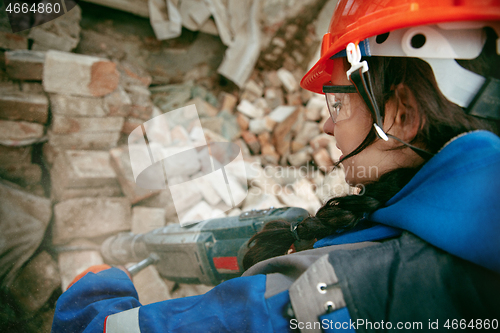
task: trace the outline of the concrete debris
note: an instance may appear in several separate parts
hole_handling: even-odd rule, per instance
[[[198,188],[197,184],[190,182],[186,182],[182,185],[183,187],[183,191],[176,191],[176,195],[174,199],[175,207],[176,211],[179,216],[179,219],[182,224],[181,213],[185,212],[197,204],[202,201],[203,197]]]
[[[199,97],[197,97],[192,100],[186,103],[186,105],[194,104],[196,107],[197,112],[200,117],[214,117],[218,114],[219,110],[212,105],[206,101]]]
[[[215,209],[205,201],[201,201],[194,205],[188,210],[184,212],[179,214],[179,219],[183,225],[188,225],[197,222],[205,220],[210,218],[214,218],[224,216],[224,211],[216,208]]]
[[[292,73],[290,73],[287,69],[283,68],[280,68],[277,72],[278,77],[285,88],[288,92],[295,92],[299,87],[299,86],[295,78]]]
[[[151,104],[149,105],[136,105],[132,104],[130,107],[130,113],[128,118],[142,119],[143,121],[148,120],[151,118],[153,111],[154,107],[155,106]]]
[[[99,187],[77,188],[62,188],[59,183],[53,183],[52,186],[51,199],[55,202],[63,201],[75,198],[90,197],[118,197],[122,196],[122,192],[119,186],[108,185],[104,185]]]
[[[27,49],[28,47],[28,37],[21,34],[15,33],[11,33],[4,31],[0,31],[0,48],[2,48],[8,50],[16,50]]]
[[[306,148],[303,149],[293,154],[288,155],[288,160],[291,165],[296,167],[307,164],[307,162],[311,160],[311,152]]]
[[[116,147],[118,141],[120,136],[120,132],[81,132],[65,134],[57,134],[49,130],[48,133],[49,143],[55,147],[66,149],[80,149],[101,150]]]
[[[33,42],[31,49],[36,51],[57,50],[68,52],[76,48],[80,39],[80,29],[81,11],[80,6],[76,5],[65,14],[60,16],[41,25],[36,26],[30,29],[29,37]]]
[[[313,157],[314,161],[318,167],[326,172],[330,172],[333,167],[333,162],[328,152],[325,148],[320,148],[313,153]]]
[[[123,61],[116,64],[116,67],[120,74],[120,85],[126,88],[136,85],[147,87],[151,84],[152,80],[151,74],[146,70],[142,67],[134,63],[127,61]]]
[[[58,155],[55,159],[51,172],[51,178],[53,193],[53,198],[57,201],[78,197],[107,196],[119,196],[121,193],[118,183],[116,174],[110,163],[110,154],[106,151],[80,151],[68,150]]]
[[[54,114],[70,116],[93,117],[104,117],[108,115],[108,105],[119,105],[118,103],[114,103],[107,99],[88,97],[83,97],[60,94],[50,94],[51,112]],[[108,96],[111,99],[115,95],[113,94]],[[117,111],[115,115],[120,115]]]
[[[121,129],[121,133],[128,135],[132,133],[137,127],[141,126],[144,122],[144,120],[130,117],[126,117],[124,121]]]
[[[295,182],[292,186],[296,195],[304,201],[304,205],[302,207],[308,210],[311,214],[315,214],[317,210],[321,207],[321,203],[317,197],[314,191],[311,183],[306,179],[302,179]]]
[[[188,83],[189,84],[178,84],[166,85],[151,87],[150,90],[152,93],[152,99],[155,105],[165,112],[177,109],[185,105],[189,104],[188,102],[191,98],[191,94],[192,84]]]
[[[283,106],[275,109],[269,116],[272,119],[277,122],[277,124],[273,132],[273,142],[275,147],[278,154],[283,155],[288,152],[290,148],[291,134],[291,129],[298,117],[299,111],[300,109],[293,106]]]
[[[236,120],[239,126],[242,131],[245,131],[249,129],[249,122],[250,122],[249,118],[241,113],[238,112]]]
[[[132,208],[132,221],[131,232],[135,234],[142,234],[163,227],[165,224],[165,215],[166,213],[164,208],[156,208],[136,206]]]
[[[270,193],[267,193],[259,188],[253,187],[255,188],[250,189],[242,207],[242,211],[248,211],[254,209],[260,210],[261,209],[266,209],[272,207],[277,208],[285,206],[278,200],[276,196]]]
[[[131,112],[132,102],[129,96],[123,87],[120,85],[116,90],[109,94],[105,96],[103,100],[97,99],[93,99],[95,103],[99,105],[98,108],[103,111],[99,113],[103,116],[108,112],[110,116],[128,117]],[[87,115],[92,114],[89,112],[81,112]],[[60,99],[66,99],[69,97],[57,97]],[[90,103],[91,98],[86,100]],[[76,98],[73,98],[73,102],[77,100]],[[80,98],[80,100],[85,100],[85,98]]]
[[[302,95],[300,91],[297,91],[293,92],[287,93],[286,98],[286,103],[289,105],[302,106],[303,102],[302,99]]]
[[[322,179],[320,183],[317,184],[317,188],[315,192],[318,197],[322,203],[333,197],[337,197],[352,194],[351,188],[345,181],[345,176],[344,172],[342,168],[336,168]]]
[[[202,177],[203,173],[199,173],[200,177],[197,181],[198,189],[202,196],[205,202],[209,204],[211,206],[215,206],[219,203],[220,203],[222,199],[221,197],[214,188],[208,180]]]
[[[61,279],[57,264],[47,252],[44,251],[37,255],[23,268],[15,279],[13,283],[9,288],[9,292],[19,307],[27,313],[33,313],[39,310],[48,300],[52,294],[61,284]]]
[[[264,144],[266,145],[262,145],[261,150],[263,161],[266,164],[270,164],[274,165],[278,164],[280,156],[277,152],[275,146],[274,146],[270,144]]]
[[[308,101],[305,110],[306,119],[310,121],[318,121],[322,119],[322,112],[323,108],[326,108],[326,105],[324,96],[320,95],[315,95]]]
[[[253,80],[249,80],[245,85],[243,89],[243,92],[241,96],[241,99],[246,99],[251,102],[253,103],[255,100],[263,95],[263,88]]]
[[[251,155],[249,147],[248,147],[243,139],[240,138],[234,141],[234,143],[238,145],[240,147],[242,154],[244,160],[248,158],[251,158]]]
[[[35,80],[40,81],[42,80],[43,68],[45,60],[45,52],[26,50],[17,50],[13,51],[9,51],[5,52],[5,63],[7,75],[12,79],[23,80]]]
[[[265,174],[273,179],[275,183],[281,185],[279,186],[284,186],[289,185],[295,183],[299,179],[303,177],[299,168],[290,167],[274,166],[267,166],[265,169]]]
[[[10,120],[19,120],[44,124],[47,122],[49,112],[48,109],[48,99],[44,94],[39,94],[20,92],[6,94],[0,93],[0,118]]]
[[[264,97],[268,105],[271,109],[274,109],[279,106],[285,104],[284,102],[283,91],[279,89],[271,87],[265,89]]]
[[[252,103],[256,106],[256,107],[261,109],[265,111],[264,112],[265,114],[269,114],[271,111],[271,109],[268,104],[266,99],[262,97],[258,98]]]
[[[316,122],[306,121],[303,126],[301,130],[294,139],[294,142],[296,142],[303,145],[301,146],[299,150],[306,146],[313,138],[321,134],[317,123]]]
[[[76,198],[57,203],[54,208],[53,244],[63,244],[68,242],[77,237],[90,239],[97,237],[110,235],[117,232],[131,229],[131,211],[130,202],[125,198]],[[94,228],[97,224],[100,228]]]
[[[203,129],[203,133],[206,140],[206,143],[221,142],[227,142],[227,139],[226,139],[222,136],[208,129]]]
[[[124,123],[124,117],[71,117],[54,114],[52,120],[51,131],[55,134],[66,134],[84,132],[88,133],[95,132],[120,132]]]
[[[326,148],[330,146],[330,144],[336,144],[336,141],[334,137],[325,133],[323,133],[313,138],[309,143],[310,145],[315,151],[322,148]]]
[[[281,81],[278,75],[276,70],[272,70],[270,71],[266,71],[262,73],[262,74],[264,78],[264,83],[266,87],[271,88],[280,88],[282,85]]]
[[[276,120],[275,122],[271,117],[267,116],[263,118],[254,119],[250,120],[249,124],[249,128],[250,132],[251,132],[258,135],[264,132],[272,132],[276,124]]]
[[[98,97],[103,96],[112,92],[117,88],[119,82],[120,74],[116,68],[116,64],[108,60],[90,56],[80,55],[64,52],[51,50],[47,52],[45,62],[43,73],[43,84],[45,91],[54,93],[67,94],[90,97]]]
[[[61,277],[61,287],[63,292],[67,290],[71,282],[73,282],[74,278],[92,266],[104,264],[103,259],[99,251],[93,250],[83,250],[81,251],[72,251],[59,253],[58,258],[58,264]],[[88,240],[78,239],[68,244],[68,246],[86,248],[84,247],[92,248],[98,245]]]
[[[252,119],[255,118],[259,118],[263,116],[265,111],[259,108],[258,108],[252,104],[252,103],[247,100],[241,100],[237,107],[237,111],[238,111]]]
[[[28,140],[34,140],[42,138],[44,134],[44,126],[41,124],[23,121],[16,121],[0,120],[0,143],[7,141],[15,141],[13,142]]]
[[[152,105],[150,98],[151,94],[151,93],[147,88],[147,87],[140,85],[129,85],[125,87],[125,89],[129,96],[131,100],[132,105],[137,105],[141,106]]]
[[[122,191],[132,204],[133,204],[159,193],[159,190],[151,190],[138,187],[136,183],[133,175],[128,147],[127,146],[115,148],[110,150],[111,161],[111,165],[115,171]]]
[[[219,99],[221,107],[221,111],[226,111],[232,114],[233,113],[235,108],[238,101],[238,98],[232,94],[226,93],[227,92],[222,92],[219,97]]]
[[[171,299],[169,288],[160,276],[158,272],[154,266],[149,266],[143,270],[133,277],[133,282],[136,289],[139,297],[139,301],[143,306],[149,304],[166,300]]]
[[[222,110],[218,115],[217,117],[222,120],[222,126],[221,133],[223,137],[229,141],[231,141],[235,140],[241,136],[241,130],[238,124],[236,117],[228,112],[229,111]]]
[[[242,133],[242,137],[245,142],[248,146],[249,147],[252,154],[257,155],[260,153],[260,144],[255,134],[251,132],[245,131],[243,132]]]
[[[179,223],[176,212],[174,203],[169,188],[161,191],[157,194],[139,202],[137,207],[162,208],[165,212],[165,219],[167,223]]]

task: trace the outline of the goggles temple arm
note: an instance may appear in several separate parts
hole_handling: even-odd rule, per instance
[[[371,81],[366,61],[362,62],[366,64],[366,67],[350,63],[353,65],[347,73],[349,79],[356,88],[357,91],[363,99],[365,103],[375,115],[375,120],[374,127],[379,138],[387,142],[389,138],[394,139],[407,146],[425,160],[429,159],[434,156],[434,154],[410,144],[392,135],[385,133],[382,128],[382,118],[375,98],[373,95],[372,90]],[[348,51],[348,59],[349,57],[349,49]],[[357,62],[359,64],[359,58]]]

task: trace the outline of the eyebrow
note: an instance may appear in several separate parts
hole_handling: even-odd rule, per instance
[[[323,88],[323,93],[357,93],[357,90],[355,86],[353,85],[324,85]]]

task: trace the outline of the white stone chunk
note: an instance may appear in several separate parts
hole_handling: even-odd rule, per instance
[[[257,135],[264,132],[272,132],[276,124],[276,122],[269,117],[265,116],[267,117],[255,119],[250,120],[249,125],[249,131]]]
[[[288,92],[294,92],[298,90],[299,86],[295,78],[292,73],[284,68],[280,68],[279,70],[278,68],[277,74],[283,85]]]
[[[132,208],[132,227],[131,231],[135,234],[142,234],[163,227],[165,224],[165,209],[161,208],[144,207],[140,206],[136,206]]]
[[[263,110],[258,108],[251,103],[247,100],[242,100],[237,106],[237,111],[238,111],[251,118],[259,118],[264,116],[264,112]]]
[[[269,115],[269,117],[277,123],[281,123],[291,116],[297,108],[296,106],[279,106],[273,110]]]

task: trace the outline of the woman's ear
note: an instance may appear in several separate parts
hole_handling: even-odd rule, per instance
[[[411,142],[416,137],[421,126],[418,107],[416,100],[413,94],[407,86],[403,84],[398,84],[394,90],[394,97],[386,104],[385,115],[384,130],[387,126],[387,133],[391,134],[401,139],[406,142]]]

